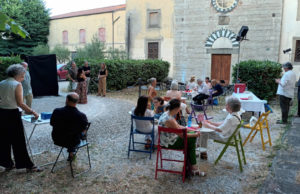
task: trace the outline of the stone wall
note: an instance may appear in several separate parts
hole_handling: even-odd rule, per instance
[[[187,81],[191,75],[196,75],[197,78],[203,78],[206,76],[211,76],[211,54],[207,53],[208,49],[205,45],[208,37],[215,31],[225,28],[237,34],[243,25],[248,26],[249,30],[247,36],[248,41],[241,42],[240,61],[249,59],[278,61],[279,53],[282,12],[282,0],[239,0],[237,7],[230,12],[225,14],[217,12],[209,0],[175,0],[174,7],[174,17],[175,22],[174,33],[174,68],[173,77],[181,81]],[[238,59],[238,55],[235,49],[232,53],[231,66],[236,64]],[[221,24],[229,24],[227,25],[218,25]]]

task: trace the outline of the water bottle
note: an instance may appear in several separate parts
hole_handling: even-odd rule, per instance
[[[241,93],[239,91],[239,86],[237,89],[237,93]]]
[[[189,115],[188,120],[188,127],[191,127],[192,125],[192,117],[193,116]]]

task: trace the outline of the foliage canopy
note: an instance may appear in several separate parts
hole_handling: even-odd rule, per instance
[[[12,39],[8,40],[0,40],[0,55],[30,55],[32,51],[33,47],[37,46],[39,44],[46,44],[48,39],[47,38],[49,31],[49,20],[50,22],[49,10],[45,8],[44,2],[41,0],[10,0],[8,1],[0,1],[0,7],[2,8],[2,12],[19,24],[30,34],[30,38],[28,37],[23,39],[16,35],[12,35]]]
[[[248,88],[248,90],[252,91],[255,95],[261,99],[269,100],[271,99],[276,95],[277,87],[278,86],[275,81],[276,78],[279,78],[282,72],[281,66],[279,63],[270,61],[263,61],[249,60],[247,61],[243,61],[233,67],[233,71],[232,75],[234,84],[236,81],[236,76],[237,68],[239,68],[239,77],[242,83],[246,83]]]

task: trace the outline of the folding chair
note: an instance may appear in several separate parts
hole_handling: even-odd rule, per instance
[[[199,124],[198,117],[196,114],[197,109],[198,110],[202,110],[204,115],[205,119],[208,120],[212,119],[214,117],[208,117],[206,113],[207,107],[207,105],[197,105],[193,103],[191,103],[191,107],[192,109],[191,114],[193,119],[194,117],[197,123],[198,124]]]
[[[261,135],[262,148],[265,152],[265,146],[268,142],[270,146],[272,146],[270,133],[269,129],[268,120],[267,118],[271,111],[270,110],[266,113],[262,113],[257,121],[254,126],[251,127],[250,124],[247,124],[243,126],[243,127],[251,129],[251,130],[244,142],[243,145],[244,146],[254,131],[256,131],[255,132],[251,138],[250,141],[251,143],[258,131],[259,131]],[[263,131],[265,129],[267,130],[268,140],[264,142]]]
[[[242,125],[243,121],[241,121],[241,122],[237,127],[232,135],[231,135],[227,141],[227,142],[220,141],[218,140],[214,140],[214,142],[218,143],[225,144],[224,148],[223,149],[218,157],[215,162],[215,166],[222,157],[226,150],[227,150],[228,146],[232,146],[236,148],[236,150],[238,158],[239,163],[240,171],[243,172],[242,162],[240,156],[239,147],[239,143],[240,145],[243,158],[244,164],[246,164],[246,160],[242,143],[242,139],[239,130]]]
[[[73,161],[71,159],[69,162],[72,177],[74,178],[84,173],[89,171],[91,168],[91,164],[89,150],[89,144],[87,140],[87,137],[85,140],[81,140],[80,142],[81,143],[77,145],[76,150],[74,154],[74,158],[75,158],[77,153],[80,148],[85,147],[87,148],[87,153],[88,157],[89,167],[88,169],[82,172],[75,175],[74,174],[72,164]],[[65,147],[61,147],[61,149],[52,168],[51,171],[53,173],[54,173],[54,169],[60,156],[62,152]],[[87,131],[88,131],[89,128],[91,123],[88,123],[86,130]],[[87,132],[86,133],[86,138],[87,136]]]
[[[186,170],[187,154],[187,129],[174,129],[166,128],[159,126],[158,127],[158,140],[157,153],[156,166],[155,175],[155,179],[157,179],[157,172],[166,172],[170,173],[181,174],[183,182],[185,181]],[[160,139],[161,133],[173,133],[178,134],[176,135],[182,134],[184,142],[184,148],[182,149],[171,149],[163,147],[160,144]],[[184,156],[184,160],[177,160],[173,159],[165,158],[162,157],[162,150],[170,150],[182,152]],[[178,171],[165,169],[163,167],[163,161],[178,162],[183,163],[182,171]],[[158,163],[160,159],[160,168],[158,168]]]
[[[151,159],[151,155],[154,150],[154,117],[142,117],[136,116],[132,114],[131,115],[131,125],[129,142],[128,149],[128,159],[131,151],[138,152],[148,153],[150,154],[149,159]],[[150,149],[148,150],[143,150],[137,149],[135,148],[135,144],[140,144],[145,145],[148,143],[142,142],[134,141],[134,136],[135,134],[144,135],[149,135],[151,136],[151,140]],[[136,120],[152,122],[153,123],[152,130],[150,133],[144,133],[139,131],[134,127],[133,122],[134,118]]]

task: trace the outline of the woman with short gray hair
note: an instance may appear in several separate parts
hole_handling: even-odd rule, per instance
[[[26,168],[27,172],[37,172],[41,171],[38,167],[34,166],[29,156],[27,151],[24,133],[24,128],[21,117],[18,107],[22,108],[26,112],[33,114],[36,119],[40,116],[37,113],[28,107],[23,101],[23,90],[21,82],[23,82],[26,71],[22,65],[18,64],[14,64],[7,68],[7,74],[9,78],[0,82],[0,116],[1,130],[0,153],[0,166],[4,166],[6,171],[10,171],[14,168],[20,169],[22,168]],[[15,165],[11,158],[11,149],[13,150]]]
[[[178,91],[178,82],[175,80],[174,79],[171,83],[170,90],[167,91],[166,96],[168,98],[172,99],[176,99],[181,100],[182,92],[180,91]]]
[[[241,122],[241,118],[238,112],[240,111],[241,105],[241,104],[238,98],[233,97],[230,97],[226,98],[226,110],[229,114],[227,116],[224,121],[218,122],[214,122],[207,120],[203,121],[203,127],[207,128],[212,129],[215,131],[210,133],[209,132],[209,137],[207,133],[203,133],[200,138],[201,138],[201,147],[207,148],[207,142],[208,138],[221,141],[227,141],[228,139],[234,132],[237,127]],[[201,158],[207,160],[207,152],[205,151],[206,152],[201,152]]]

